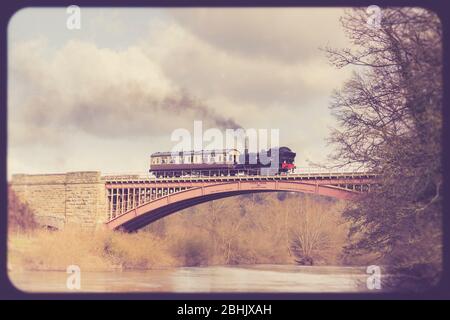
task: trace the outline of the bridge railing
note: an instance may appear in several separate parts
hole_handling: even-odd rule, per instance
[[[227,178],[246,178],[259,176],[264,177],[307,177],[320,176],[324,177],[333,176],[340,176],[373,175],[366,171],[346,168],[342,168],[330,170],[325,168],[309,167],[304,167],[302,168],[296,168],[293,172],[277,174],[278,175],[268,174],[259,174],[258,176],[254,170],[236,170],[225,173],[227,174],[216,175],[211,171],[205,170],[199,171],[194,174],[181,173],[169,172],[162,176],[158,177],[149,172],[123,173],[106,173],[101,176],[107,181],[119,181],[142,180],[150,180],[179,179],[192,178],[196,179],[201,178],[218,178],[222,177]]]

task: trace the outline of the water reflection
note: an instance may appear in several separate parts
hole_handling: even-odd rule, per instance
[[[177,268],[158,270],[111,272],[81,272],[81,291],[94,292],[358,292],[365,291],[367,275],[364,268],[344,267],[324,267],[320,266],[306,267],[287,265],[260,265],[256,266],[240,266],[236,267],[224,266]],[[43,292],[74,292],[66,288],[67,273],[63,272],[49,271],[25,271],[23,272],[10,272],[9,276],[15,286],[24,291]]]

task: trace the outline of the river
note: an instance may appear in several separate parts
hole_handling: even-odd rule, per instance
[[[360,292],[367,291],[366,283],[367,275],[364,268],[346,267],[317,266],[271,265],[257,265],[253,266],[226,266],[188,267],[168,269],[139,271],[80,272],[80,291],[87,292]],[[68,273],[55,271],[22,271],[18,272],[10,272],[9,276],[14,285],[22,291],[33,292],[74,292],[66,287]]]

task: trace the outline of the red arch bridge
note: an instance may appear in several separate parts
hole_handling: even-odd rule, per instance
[[[137,175],[123,176],[105,176],[108,204],[108,218],[106,225],[112,229],[121,229],[127,231],[133,231],[170,214],[195,205],[209,201],[237,195],[260,192],[297,192],[321,195],[348,200],[353,199],[362,193],[370,191],[370,186],[376,184],[376,175],[362,172],[323,172],[269,176],[254,176],[240,175],[234,176],[158,178],[141,177]]]

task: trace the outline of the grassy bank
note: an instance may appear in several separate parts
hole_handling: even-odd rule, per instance
[[[66,229],[62,231],[36,230],[28,232],[10,233],[8,241],[8,269],[13,270],[21,269],[32,270],[66,270],[68,265],[77,265],[84,270],[144,269],[176,266],[176,262],[171,256],[167,247],[161,240],[149,233],[124,234],[107,230],[91,232],[74,229]]]

